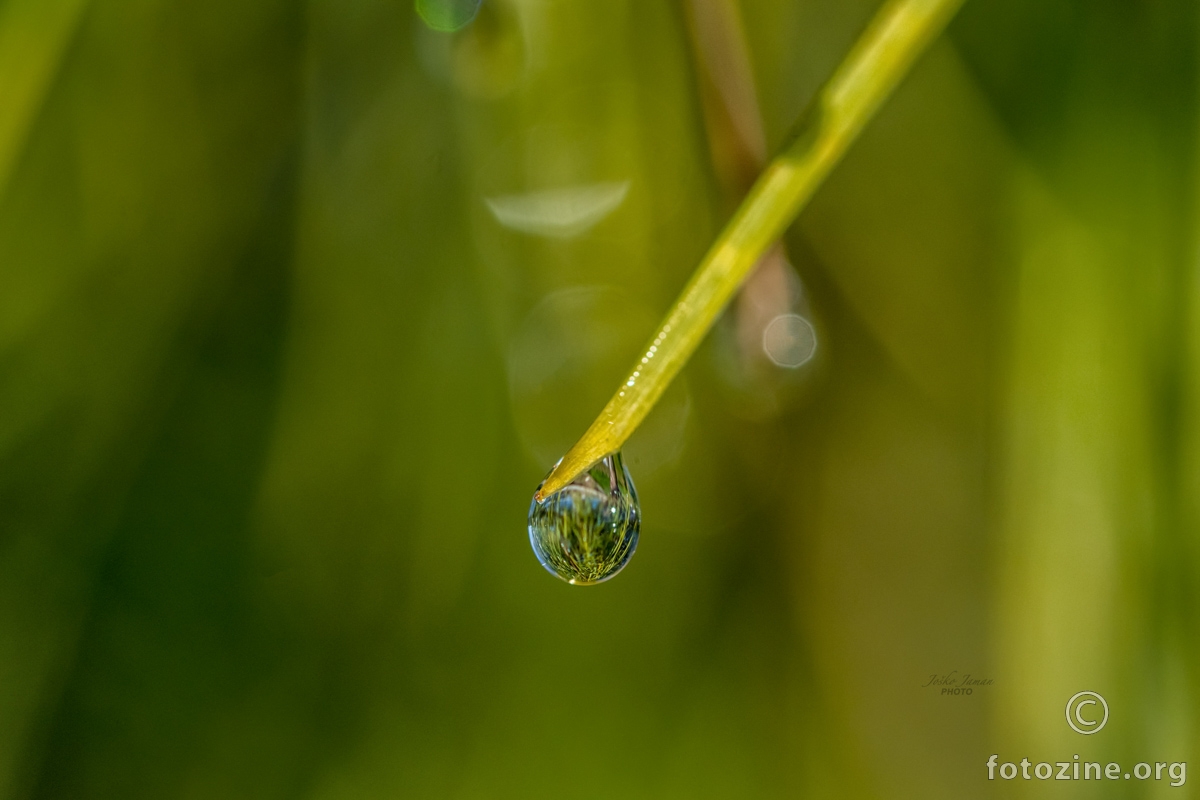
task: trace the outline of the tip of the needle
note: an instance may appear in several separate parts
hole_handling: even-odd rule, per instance
[[[539,503],[565,487],[578,475],[599,459],[591,457],[586,449],[577,444],[554,467],[535,493],[534,500]]]
[[[573,476],[562,476],[557,466],[545,480],[535,493],[534,499],[537,503],[541,503],[548,497],[568,484]]]

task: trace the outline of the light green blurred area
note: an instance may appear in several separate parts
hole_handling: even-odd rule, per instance
[[[639,551],[621,576],[597,588],[572,588],[543,572],[529,548],[524,519],[537,480],[598,410],[715,235],[730,207],[715,175],[683,4],[656,0],[485,0],[474,20],[453,34],[429,29],[407,1],[0,0],[0,798],[756,798],[1193,797],[1193,784],[988,782],[985,760],[1187,761],[1197,770],[1200,424],[1196,161],[1199,6],[1184,0],[1124,4],[1084,0],[970,0],[834,173],[786,239],[818,332],[818,356],[788,381],[782,406],[747,417],[718,330],[626,450],[645,514]],[[740,0],[740,10],[768,140],[774,148],[876,8],[858,0]],[[1068,696],[1098,690],[1113,710],[1105,731],[1083,739],[1062,718]],[[928,679],[954,671],[994,680],[969,696],[943,697]]]

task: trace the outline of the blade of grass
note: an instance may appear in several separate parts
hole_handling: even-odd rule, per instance
[[[767,142],[738,0],[682,0],[690,35],[714,171],[732,210],[744,198],[762,171],[768,159]],[[763,334],[770,321],[793,310],[792,283],[799,284],[783,242],[777,240],[745,279],[737,297],[734,320],[743,377],[768,388],[775,371],[762,368],[770,362],[763,349]]]
[[[4,191],[9,175],[23,144],[25,137],[85,5],[87,0],[10,0],[0,4],[0,196]]]
[[[633,370],[580,440],[562,458],[535,495],[539,501],[563,487],[588,466],[620,448],[653,407],[665,389],[697,347],[719,314],[766,250],[786,229],[925,47],[940,33],[963,0],[890,0],[883,5],[798,125],[792,141],[766,168],[701,263]]]

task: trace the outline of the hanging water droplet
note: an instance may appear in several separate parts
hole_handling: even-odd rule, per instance
[[[614,453],[599,461],[562,489],[539,502],[535,498],[531,504],[528,519],[530,542],[539,561],[550,572],[574,585],[595,584],[611,578],[626,565],[636,549],[640,526],[640,508],[634,485],[619,453]]]
[[[437,31],[448,32],[456,31],[464,27],[474,19],[479,10],[482,0],[415,0],[415,8],[418,14],[429,28]]]

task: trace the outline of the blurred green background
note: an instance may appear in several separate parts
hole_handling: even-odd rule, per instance
[[[987,782],[984,760],[1197,761],[1200,481],[1199,4],[1185,0],[969,0],[788,233],[789,303],[817,328],[817,356],[796,371],[751,361],[732,310],[627,449],[645,517],[639,554],[615,581],[583,590],[544,573],[528,547],[524,517],[537,480],[595,414],[736,203],[739,185],[714,97],[753,122],[771,150],[876,10],[867,0],[488,0],[459,31],[433,30],[409,0],[0,0],[0,798],[747,798],[1194,797],[1193,784]],[[1113,716],[1101,735],[1080,738],[1063,721],[1066,698],[1088,688],[1106,696]],[[707,3],[736,23],[715,51],[692,16]],[[993,680],[968,696],[943,696],[929,678],[953,672]],[[742,73],[741,102],[712,87]]]

